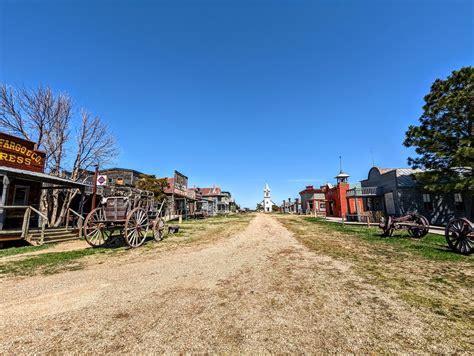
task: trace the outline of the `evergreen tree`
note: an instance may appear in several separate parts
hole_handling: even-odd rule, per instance
[[[166,178],[157,178],[153,175],[142,174],[139,179],[137,183],[137,188],[144,190],[154,192],[154,197],[156,201],[161,201],[167,197],[164,193],[164,189],[168,187],[168,183]]]
[[[424,99],[423,113],[419,120],[420,124],[416,126],[412,125],[408,129],[404,143],[405,147],[414,147],[418,157],[408,158],[408,164],[414,168],[422,168],[424,172],[416,174],[417,179],[427,190],[436,191],[456,191],[467,190],[474,191],[473,167],[474,163],[474,133],[473,129],[474,111],[474,67],[464,67],[454,72],[445,80],[438,79],[432,84],[430,93]]]

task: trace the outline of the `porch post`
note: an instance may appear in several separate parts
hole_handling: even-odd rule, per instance
[[[79,205],[79,213],[82,217],[83,213],[85,200],[85,187],[81,187],[80,190],[81,197]]]
[[[5,221],[6,209],[3,208],[3,206],[5,206],[7,199],[8,190],[10,182],[6,174],[3,177],[3,189],[0,204],[2,207],[0,210],[0,230],[3,230],[4,223]]]

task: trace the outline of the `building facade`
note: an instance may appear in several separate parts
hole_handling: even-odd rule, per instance
[[[82,183],[44,173],[45,163],[45,153],[37,150],[35,143],[0,132],[0,242],[22,239],[29,239],[29,232],[44,226],[47,222],[48,206],[41,206],[41,197],[44,191],[55,188],[61,192],[67,189],[78,189],[82,194],[86,186]],[[78,212],[82,214],[82,203]]]
[[[211,215],[226,214],[230,212],[230,203],[229,196],[223,193],[220,187],[216,186],[208,187],[200,188],[203,197],[207,199],[211,203],[213,210]]]
[[[410,212],[416,212],[421,214],[427,218],[432,225],[446,225],[453,217],[465,217],[473,221],[473,199],[472,192],[435,193],[426,191],[417,183],[415,174],[420,171],[404,168],[398,168],[392,169],[388,168],[372,167],[369,171],[367,179],[362,181],[360,190],[356,190],[350,193],[351,196],[356,196],[363,200],[365,209],[375,214],[394,215],[399,216],[404,215]]]
[[[325,195],[323,189],[316,189],[311,185],[305,187],[305,189],[299,192],[301,204],[301,209],[303,214],[307,214],[326,215],[326,204]]]

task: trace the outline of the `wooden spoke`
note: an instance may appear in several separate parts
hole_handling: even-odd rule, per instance
[[[473,230],[473,225],[469,220],[462,218],[451,220],[446,227],[445,232],[446,241],[451,249],[456,252],[467,255],[472,253],[474,243],[472,234]]]
[[[137,207],[130,212],[127,217],[125,225],[125,240],[127,244],[131,247],[137,247],[143,244],[147,236],[149,227],[148,215],[143,208]]]
[[[156,241],[160,241],[163,239],[166,232],[165,226],[165,222],[163,218],[157,218],[154,223],[153,226],[153,234],[154,238]]]
[[[99,247],[104,245],[111,236],[112,231],[108,229],[106,224],[104,212],[103,212],[102,208],[96,208],[88,214],[85,220],[84,225],[84,236],[86,240],[91,246],[95,247]]]

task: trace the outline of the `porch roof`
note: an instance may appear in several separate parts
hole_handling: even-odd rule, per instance
[[[0,175],[5,175],[11,177],[32,181],[52,184],[58,187],[69,188],[83,188],[87,186],[87,184],[82,183],[63,178],[52,176],[48,174],[29,171],[15,168],[1,166],[0,169]]]

